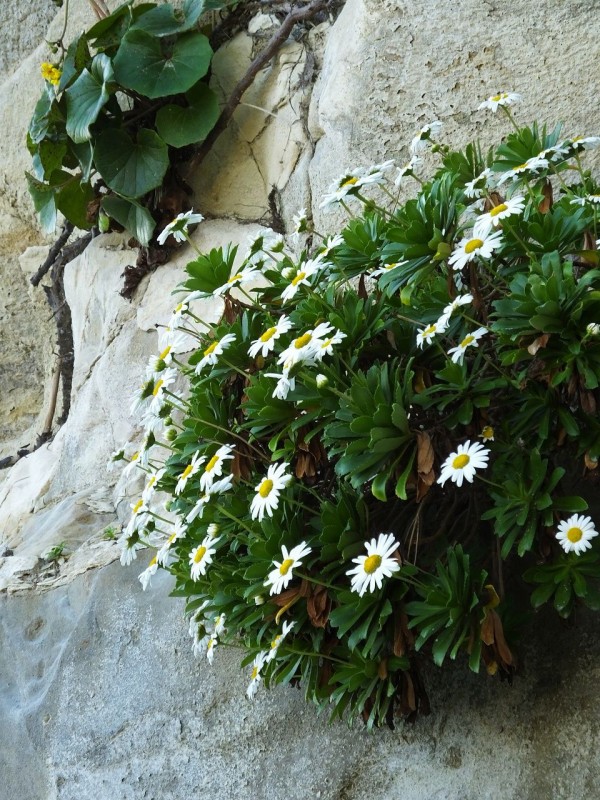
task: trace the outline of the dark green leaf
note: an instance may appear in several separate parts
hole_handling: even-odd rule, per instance
[[[161,138],[153,131],[146,129],[140,129],[135,142],[124,130],[107,130],[100,134],[96,142],[95,159],[98,169],[109,187],[119,194],[131,198],[138,198],[161,184],[169,164],[168,148]]]

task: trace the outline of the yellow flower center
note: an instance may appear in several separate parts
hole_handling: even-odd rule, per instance
[[[242,273],[238,273],[228,279],[227,283],[230,284],[242,278]]]
[[[177,536],[176,532],[173,532],[168,539],[166,543],[167,546],[170,546],[175,540]]]
[[[157,563],[157,558],[155,555],[149,563],[149,568],[153,566]]]
[[[184,305],[184,303],[182,302],[177,305],[175,309],[175,313],[180,313]]]
[[[470,456],[466,454],[462,454],[455,457],[452,463],[453,469],[461,469],[465,467],[470,461]]]
[[[500,93],[500,94],[495,95],[491,98],[492,102],[498,102],[506,98],[508,94],[504,93]]]
[[[268,479],[264,479],[260,485],[258,492],[261,498],[265,498],[269,495],[272,490],[274,485],[272,480]]]
[[[306,276],[306,272],[302,271],[301,271],[292,279],[291,283],[293,286],[297,286],[299,282],[303,280]]]
[[[492,426],[484,426],[484,427],[482,431],[482,435],[484,439],[492,439],[494,436],[494,430]]]
[[[209,461],[206,466],[205,468],[205,472],[210,472],[212,471],[219,460],[219,456],[218,455],[214,455]]]
[[[193,464],[189,464],[184,470],[181,476],[181,479],[186,480],[184,479],[188,478],[191,473],[193,469]]]
[[[214,352],[218,345],[218,341],[212,343],[209,347],[205,349],[204,354],[205,357],[210,355]]]
[[[470,254],[482,247],[484,243],[482,239],[475,238],[468,241],[465,246],[465,253]]]
[[[582,529],[578,527],[570,527],[566,534],[567,538],[570,542],[575,543],[581,540],[583,533]]]
[[[323,349],[327,348],[331,344],[333,340],[332,338],[327,338],[329,339],[324,340],[321,345],[321,349]]]
[[[167,357],[171,350],[171,345],[169,345],[158,355],[158,360],[163,360]]]
[[[159,379],[161,380],[157,381],[153,388],[152,394],[155,398],[157,396],[164,382],[163,379]]]
[[[274,650],[278,648],[279,642],[281,638],[281,635],[277,635],[272,641],[270,650]]]
[[[140,454],[139,450],[132,455],[130,460],[131,462],[135,462],[139,459],[140,455]]]
[[[460,346],[461,348],[465,348],[472,343],[475,339],[476,338],[472,335],[468,335],[461,341]]]
[[[435,333],[436,329],[436,325],[435,324],[431,324],[424,329],[422,334],[424,338],[431,334]]]
[[[279,569],[280,574],[282,575],[286,575],[294,564],[294,560],[290,558],[284,560]]]
[[[267,342],[274,336],[277,331],[277,327],[271,327],[265,331],[259,338],[259,339],[262,343]]]
[[[193,559],[196,564],[200,563],[206,554],[207,548],[203,546],[200,546],[196,552]]]
[[[513,171],[515,172],[519,170],[524,170],[529,168],[529,165],[526,163],[524,163],[514,168]]]
[[[254,681],[257,677],[259,673],[259,668],[256,666],[255,666],[252,671],[251,676],[251,681]]]
[[[148,480],[147,487],[147,488],[151,488],[154,484],[156,481],[156,475],[154,475]]]
[[[344,188],[350,186],[352,186],[356,184],[358,180],[356,177],[351,177],[347,179],[341,184],[340,188]]]
[[[364,570],[367,574],[371,574],[375,572],[380,566],[382,562],[382,556],[374,554],[366,558],[363,566]]]
[[[139,499],[133,507],[132,511],[134,515],[138,513],[143,504],[143,499]]]
[[[312,337],[311,333],[306,333],[294,340],[294,346],[296,349],[300,349],[305,346],[311,341]]]
[[[489,213],[491,217],[494,217],[503,212],[507,210],[508,207],[506,203],[502,203],[498,205],[491,209]]]

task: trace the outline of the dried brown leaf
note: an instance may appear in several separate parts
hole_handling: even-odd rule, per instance
[[[546,347],[550,337],[550,334],[546,333],[537,337],[527,348],[530,355],[535,356],[538,351],[539,350]]]
[[[327,624],[331,608],[331,600],[328,594],[326,587],[313,585],[307,600],[307,612],[312,625],[319,628],[324,628]]]
[[[542,193],[544,198],[538,206],[540,213],[544,214],[548,213],[551,209],[553,205],[553,192],[551,184],[549,180],[546,180],[542,188]]]

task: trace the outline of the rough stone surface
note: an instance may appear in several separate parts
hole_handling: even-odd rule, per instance
[[[167,597],[171,578],[158,574],[145,594],[135,578],[146,562],[143,553],[129,569],[117,564],[80,575],[71,583],[48,592],[32,591],[13,597],[0,597],[0,771],[6,800],[143,800],[179,800],[183,798],[233,800],[241,796],[265,800],[351,800],[405,798],[412,800],[567,800],[596,796],[600,767],[596,754],[600,743],[600,712],[594,700],[599,676],[600,640],[597,621],[560,630],[562,650],[555,651],[556,623],[539,625],[535,641],[528,645],[524,669],[512,687],[453,667],[431,695],[435,713],[412,724],[368,734],[360,725],[327,724],[294,688],[261,689],[252,704],[244,697],[249,673],[239,667],[240,653],[217,650],[214,666],[193,659],[182,613],[182,602]]]

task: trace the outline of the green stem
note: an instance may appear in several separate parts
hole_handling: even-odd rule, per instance
[[[251,534],[253,538],[256,538],[256,532],[236,516],[227,511],[224,507],[217,503],[216,507],[219,511]]]

